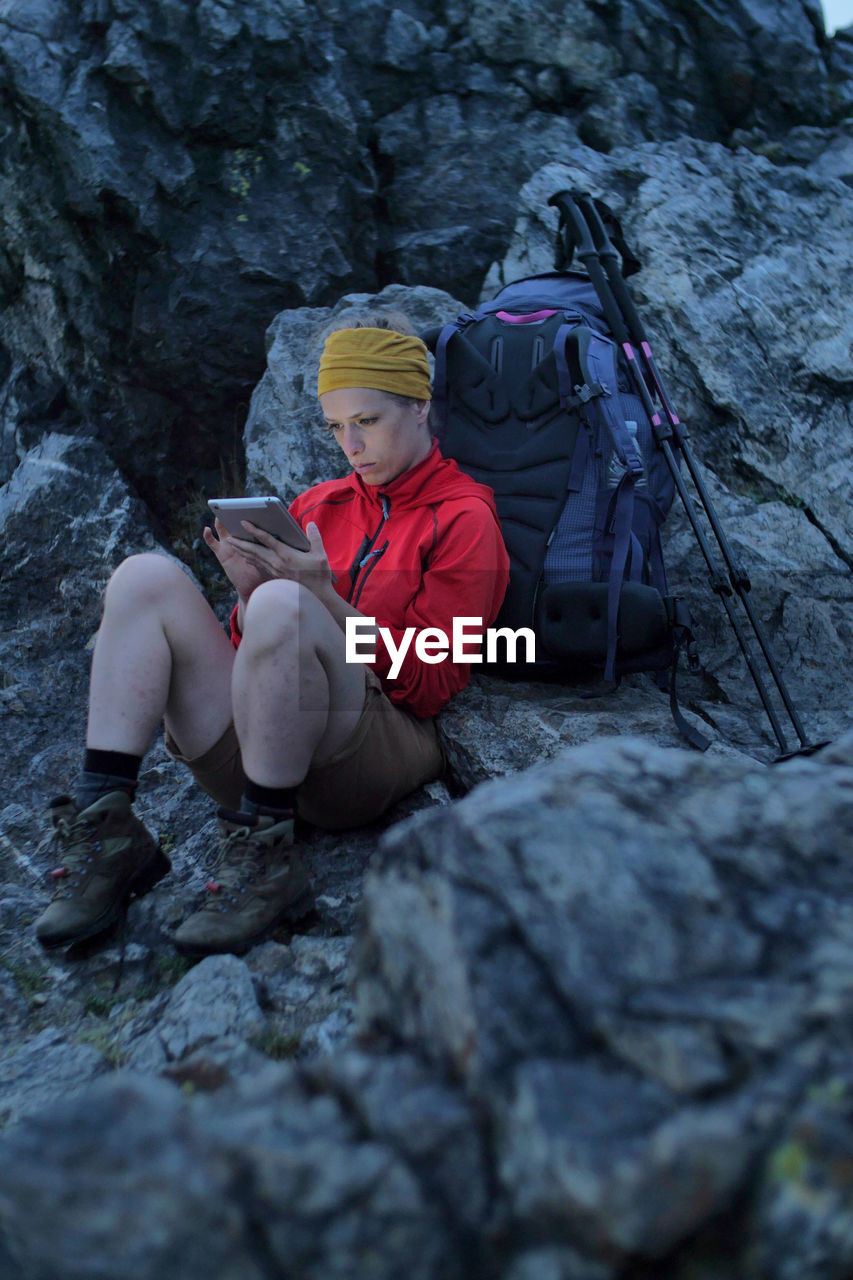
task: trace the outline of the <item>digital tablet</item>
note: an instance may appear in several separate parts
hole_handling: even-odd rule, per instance
[[[274,496],[219,498],[209,500],[208,505],[232,536],[256,542],[242,525],[242,520],[248,520],[293,548],[303,551],[310,550],[310,544],[306,535],[279,498]]]

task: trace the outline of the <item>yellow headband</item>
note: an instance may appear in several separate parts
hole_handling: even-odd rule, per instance
[[[384,329],[362,327],[335,331],[327,337],[320,362],[318,376],[318,396],[328,391],[356,387],[375,389],[423,400],[431,399],[430,373],[426,346],[420,338]]]

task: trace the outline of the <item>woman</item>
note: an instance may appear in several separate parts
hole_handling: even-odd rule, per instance
[[[441,774],[442,757],[433,716],[468,680],[468,664],[424,662],[410,647],[392,680],[392,657],[407,627],[451,629],[454,616],[481,618],[483,630],[494,620],[506,590],[508,565],[490,490],[477,484],[442,456],[428,426],[430,387],[426,348],[417,336],[374,322],[329,333],[319,362],[318,393],[326,424],[352,468],[347,478],[317,485],[296,499],[290,509],[307,533],[311,550],[298,552],[250,524],[245,539],[229,536],[220,524],[204,536],[237,592],[230,642],[206,601],[177,564],[155,553],[126,559],[110,580],[92,664],[86,756],[75,799],[61,797],[50,806],[64,860],[56,873],[56,896],[36,926],[43,946],[64,946],[95,936],[113,923],[131,898],[147,891],[170,866],[132,810],[140,762],[160,721],[165,718],[167,747],[220,805],[220,847],[206,902],[175,932],[174,943],[184,953],[242,952],[311,907],[311,887],[293,841],[294,814],[326,828],[352,827],[373,820],[404,795]],[[376,619],[375,659],[368,665],[347,660],[345,633],[348,617]]]

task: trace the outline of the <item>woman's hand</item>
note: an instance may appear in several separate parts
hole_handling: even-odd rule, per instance
[[[242,603],[247,602],[255,588],[270,577],[245,557],[233,542],[221,521],[217,518],[215,522],[216,533],[208,526],[204,527],[203,536],[206,543],[216,557],[225,573],[235,588]]]
[[[252,590],[263,581],[285,578],[300,582],[321,599],[333,591],[333,578],[318,527],[312,521],[305,530],[311,547],[307,552],[295,549],[248,521],[242,521],[243,526],[258,542],[229,535],[222,529],[219,542],[212,546],[212,535],[205,538],[244,602],[248,600]],[[245,583],[249,589],[245,595],[240,583]]]

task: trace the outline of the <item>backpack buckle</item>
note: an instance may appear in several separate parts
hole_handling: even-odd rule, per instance
[[[602,396],[608,396],[611,394],[608,389],[601,384],[596,382],[591,385],[587,382],[582,385],[575,385],[573,388],[579,402],[585,404],[589,403],[593,399]]]

